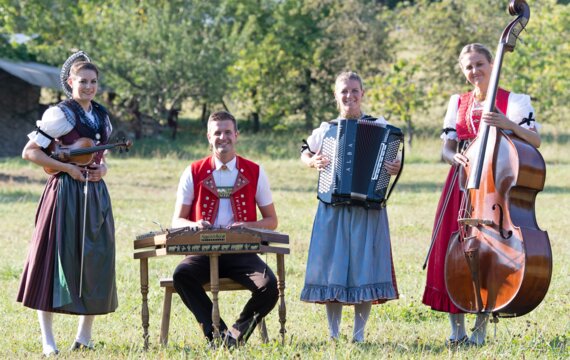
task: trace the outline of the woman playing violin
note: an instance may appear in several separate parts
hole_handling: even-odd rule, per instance
[[[112,129],[106,109],[93,101],[98,89],[98,69],[83,52],[75,54],[67,60],[62,71],[62,84],[70,99],[48,109],[37,123],[37,130],[28,135],[29,139],[23,150],[23,158],[45,168],[55,169],[59,172],[49,178],[37,208],[35,228],[23,272],[17,300],[27,307],[37,310],[42,334],[43,353],[47,356],[59,353],[52,329],[53,312],[79,315],[79,326],[72,350],[91,349],[91,330],[95,315],[112,312],[118,307],[115,280],[115,249],[114,222],[109,194],[103,178],[107,172],[103,152],[96,153],[91,164],[81,167],[74,164],[61,162],[48,156],[45,150],[56,140],[65,145],[71,144],[80,138],[90,138],[98,145],[106,144]]]
[[[444,268],[446,252],[452,234],[458,230],[458,216],[463,195],[459,187],[456,168],[467,164],[468,158],[461,153],[468,143],[476,137],[481,122],[510,131],[536,148],[540,146],[541,141],[533,115],[534,111],[528,95],[512,93],[499,88],[496,99],[497,112],[483,112],[485,100],[493,66],[493,59],[490,51],[481,44],[475,43],[464,46],[459,56],[459,64],[466,79],[473,87],[472,91],[459,95],[451,96],[445,118],[441,137],[443,141],[442,158],[452,166],[449,172],[438,206],[433,233],[433,243],[428,261],[427,279],[422,302],[435,310],[449,313],[451,332],[447,345],[469,344],[474,345],[482,345],[485,341],[488,314],[477,314],[473,333],[468,337],[465,329],[464,314],[452,302],[447,291],[444,278]]]

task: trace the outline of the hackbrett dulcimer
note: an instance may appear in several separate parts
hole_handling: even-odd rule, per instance
[[[151,232],[137,236],[134,243],[135,259],[173,254],[184,254],[235,253],[270,253],[289,254],[289,248],[285,246],[289,244],[289,236],[285,234],[268,230],[243,227],[198,230],[190,227],[184,227]]]

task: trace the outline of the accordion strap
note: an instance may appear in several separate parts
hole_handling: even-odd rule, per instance
[[[388,200],[395,186],[396,185],[403,170],[404,165],[405,153],[405,146],[403,141],[402,144],[402,154],[401,165],[400,169],[389,190],[388,191],[386,196],[382,203],[382,207],[386,207],[387,203]]]

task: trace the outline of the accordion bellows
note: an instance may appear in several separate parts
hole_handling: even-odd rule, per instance
[[[360,120],[350,120],[344,119],[332,121],[329,129],[324,136],[320,152],[331,160],[328,166],[320,172],[318,183],[318,198],[325,203],[333,205],[353,205],[376,209],[385,208],[387,199],[396,181],[392,182],[392,186],[389,189],[391,177],[383,166],[384,162],[394,160],[403,145],[403,133],[398,127],[376,123],[373,118],[364,118]]]

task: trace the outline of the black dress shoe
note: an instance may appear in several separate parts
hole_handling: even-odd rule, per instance
[[[238,340],[233,337],[228,330],[227,332],[222,333],[219,338],[215,339],[216,338],[209,339],[211,338],[208,339],[207,348],[210,350],[216,350],[219,348],[225,348],[230,349],[234,348],[238,346]]]
[[[230,349],[234,348],[238,346],[238,340],[233,337],[229,331],[227,331],[223,339],[223,346],[226,348]]]
[[[91,344],[85,345],[76,341],[75,341],[72,346],[71,345],[70,351],[75,351],[94,350],[94,346]]]

